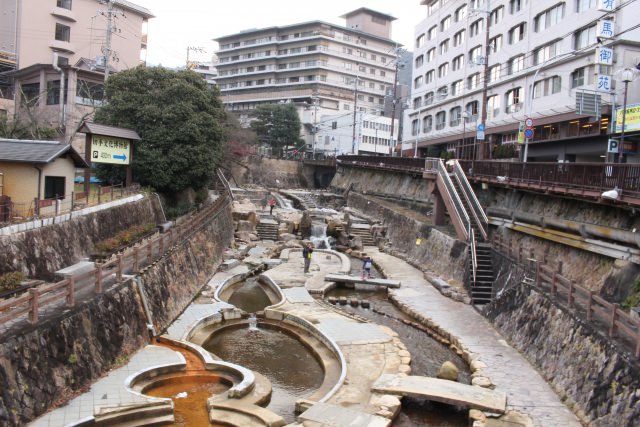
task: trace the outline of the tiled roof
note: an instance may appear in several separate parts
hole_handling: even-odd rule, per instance
[[[22,140],[4,139],[0,139],[0,161],[40,164],[46,164],[67,153],[69,153],[77,167],[89,167],[86,163],[74,149],[68,144],[62,144],[56,141]]]
[[[88,133],[105,136],[109,136],[132,140],[139,140],[141,139],[137,132],[133,130],[98,124],[91,122],[84,122],[82,126],[79,128],[79,132]]]

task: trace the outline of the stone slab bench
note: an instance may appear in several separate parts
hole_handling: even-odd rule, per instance
[[[498,391],[435,378],[418,376],[402,376],[386,374],[379,377],[372,386],[372,391],[388,394],[403,395],[407,394],[424,397],[430,400],[447,404],[498,413],[506,413],[506,393]]]
[[[377,286],[382,286],[390,288],[400,288],[401,282],[397,280],[385,279],[377,278],[363,279],[359,277],[342,274],[329,273],[325,276],[324,281],[329,282],[333,282],[353,284],[363,284]]]
[[[91,271],[95,268],[95,263],[90,261],[82,261],[57,271],[55,273],[57,277],[61,277],[65,279],[82,275]]]

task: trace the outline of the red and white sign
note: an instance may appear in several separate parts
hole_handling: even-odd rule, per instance
[[[534,124],[534,122],[532,118],[527,117],[525,120],[525,126],[528,128],[532,128]]]

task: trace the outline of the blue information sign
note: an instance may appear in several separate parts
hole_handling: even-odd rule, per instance
[[[524,133],[525,138],[529,139],[533,138],[534,134],[534,132],[532,128],[527,128]]]

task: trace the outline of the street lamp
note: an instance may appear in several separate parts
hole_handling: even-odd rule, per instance
[[[619,163],[625,163],[624,143],[625,135],[626,116],[627,102],[628,84],[633,81],[636,75],[636,71],[633,69],[628,67],[623,69],[618,72],[618,76],[624,84],[623,108],[622,112],[622,116],[621,133],[619,150],[621,150],[619,156]]]

